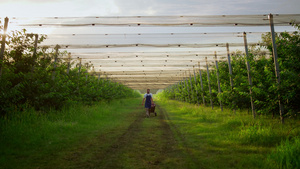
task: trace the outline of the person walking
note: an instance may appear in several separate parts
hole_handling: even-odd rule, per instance
[[[150,117],[150,109],[152,104],[154,104],[153,99],[152,93],[150,93],[150,89],[147,89],[147,92],[144,96],[142,103],[142,105],[145,104],[146,113],[146,117]]]

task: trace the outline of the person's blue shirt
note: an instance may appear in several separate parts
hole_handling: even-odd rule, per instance
[[[152,94],[153,93],[148,93],[150,94],[146,93],[144,96],[145,100],[146,98],[145,103],[145,108],[151,108],[151,98],[153,97]]]

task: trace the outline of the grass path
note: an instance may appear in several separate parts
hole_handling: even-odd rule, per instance
[[[81,144],[76,144],[72,147],[53,154],[49,156],[39,158],[34,165],[34,168],[85,168],[116,168],[138,169],[143,168],[148,169],[170,168],[174,169],[191,168],[198,168],[194,160],[179,146],[177,137],[173,133],[167,121],[168,117],[167,113],[157,105],[156,111],[158,115],[156,117],[152,113],[150,118],[145,118],[144,108],[140,105],[136,105],[134,110],[119,117],[125,119],[118,122],[119,124],[107,129],[102,129],[94,133],[95,137],[91,137],[86,139],[82,139]]]
[[[116,142],[110,146],[108,150],[106,150],[104,154],[101,153],[96,157],[102,159],[97,166],[102,166],[98,168],[102,168],[170,168],[184,168],[187,166],[187,162],[185,160],[185,155],[182,151],[177,148],[177,144],[169,125],[165,120],[164,111],[158,111],[158,116],[154,117],[152,113],[151,118],[146,118],[142,115],[137,116],[136,120],[132,123],[126,131],[119,137],[118,137]]]
[[[116,128],[106,133],[101,133],[96,140],[83,148],[76,150],[64,158],[66,160],[59,162],[71,168],[126,168],[130,169],[139,168],[149,168],[153,169],[158,168],[184,168],[195,165],[185,157],[187,156],[185,152],[179,149],[176,141],[170,127],[166,121],[166,113],[161,109],[157,109],[158,116],[156,117],[152,114],[151,118],[145,118],[143,111],[144,109],[136,108],[140,110],[137,115],[137,112],[131,114],[135,119],[128,127],[127,129]],[[107,145],[106,147],[102,145]],[[112,133],[116,134],[111,135]]]

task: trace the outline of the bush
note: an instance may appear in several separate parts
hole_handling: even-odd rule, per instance
[[[68,102],[81,102],[89,105],[96,101],[117,99],[120,98],[126,98],[139,96],[140,95],[124,85],[100,78],[100,80],[94,76],[95,72],[88,72],[88,65],[81,65],[75,61],[60,59],[61,58],[67,58],[67,51],[56,51],[45,48],[37,47],[35,56],[33,55],[35,38],[34,34],[27,34],[25,29],[21,31],[13,31],[8,33],[7,46],[4,54],[4,58],[0,63],[3,69],[3,73],[0,79],[0,115],[3,116],[18,110],[22,111],[26,107],[30,107],[40,111],[47,111],[53,108],[56,109],[60,109]],[[38,43],[40,43],[47,37],[43,36],[39,36]],[[68,61],[70,64],[70,69],[67,73]],[[52,61],[56,59],[56,63]]]

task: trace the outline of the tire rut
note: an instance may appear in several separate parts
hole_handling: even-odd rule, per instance
[[[144,118],[143,113],[135,114],[136,118],[126,129],[116,128],[110,132],[115,132],[112,137],[109,132],[98,136],[97,141],[88,145],[84,145],[82,149],[74,152],[66,159],[70,164],[70,168],[99,168],[103,169],[108,168],[149,168],[153,169],[160,168],[194,168],[198,161],[193,157],[186,144],[184,137],[176,127],[170,120],[168,114],[164,109],[157,105],[158,116],[154,117],[152,113],[152,118]],[[183,144],[184,148],[180,147],[178,143]],[[87,158],[85,154],[90,154]]]
[[[112,159],[116,159],[122,149],[130,144],[131,141],[129,140],[134,139],[133,135],[135,135],[141,131],[141,128],[139,127],[142,123],[144,119],[142,116],[137,116],[137,119],[132,123],[130,125],[121,136],[117,138],[115,142],[110,145],[108,149],[100,153],[95,155],[94,163],[92,168],[118,168],[120,167],[118,163],[119,162],[113,163],[107,163],[107,161],[109,161]]]
[[[96,156],[98,160],[102,159],[99,163],[94,165],[92,168],[147,168],[155,169],[156,168],[184,168],[191,165],[187,163],[186,158],[186,153],[180,149],[169,124],[166,120],[167,116],[168,117],[166,112],[157,105],[158,111],[158,116],[154,117],[152,113],[151,118],[146,118],[141,115],[140,114],[137,118],[128,128],[117,140],[115,143],[110,146],[111,147],[104,152],[105,156],[101,155]],[[126,161],[129,161],[126,165]]]
[[[189,149],[188,144],[185,138],[185,137],[180,131],[177,127],[177,126],[172,123],[168,114],[164,109],[159,106],[158,107],[158,108],[163,115],[165,120],[169,121],[167,122],[166,122],[169,128],[169,129],[173,135],[175,134],[179,140],[180,144],[182,144],[184,150],[187,157],[192,160],[190,163],[191,166],[195,166],[197,167],[202,166],[199,162],[198,158],[194,156],[191,150]],[[173,137],[175,137],[174,135]]]

